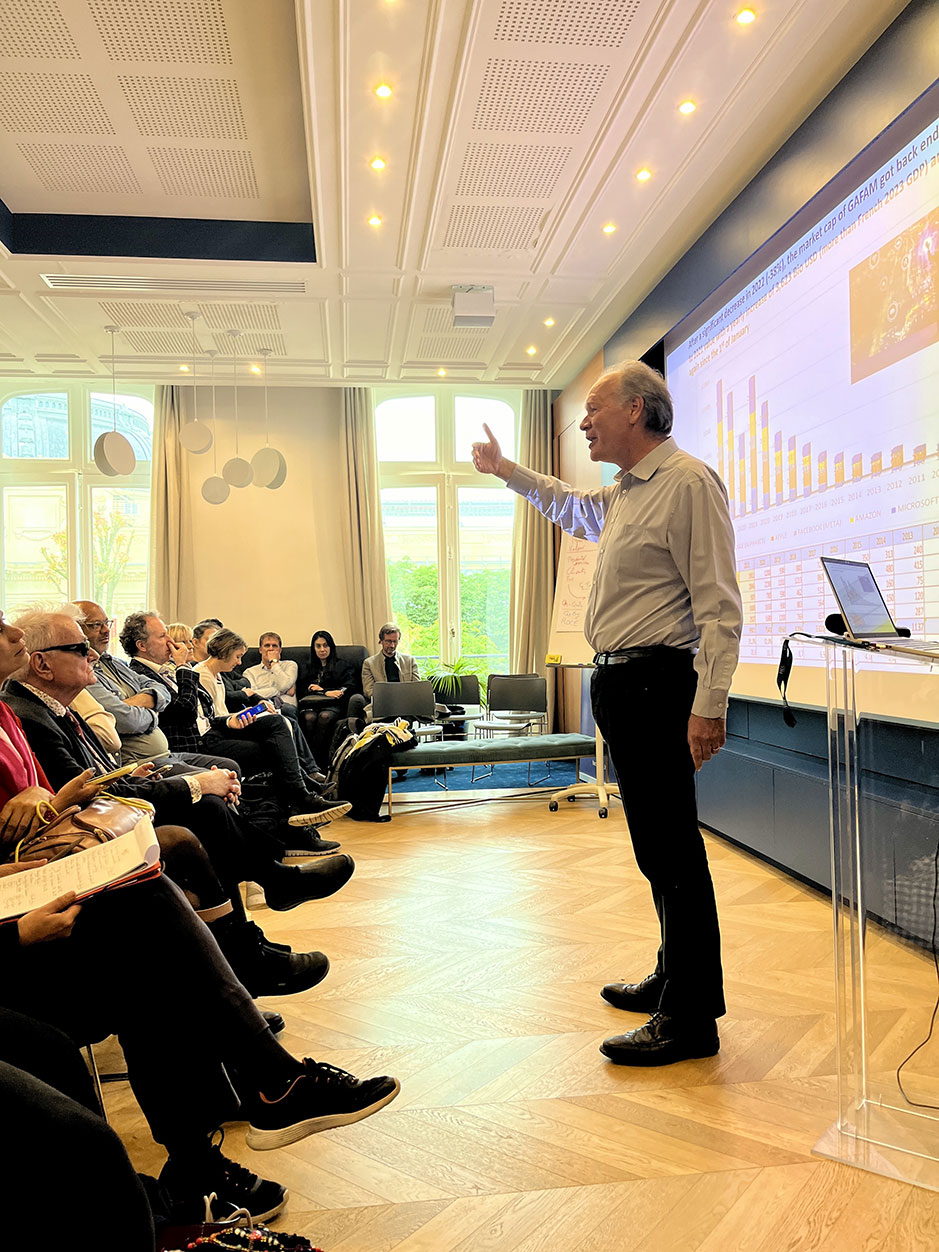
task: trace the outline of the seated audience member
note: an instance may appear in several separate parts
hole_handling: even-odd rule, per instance
[[[184,623],[176,622],[167,625],[167,634],[174,642],[187,648],[188,659],[185,663],[194,663],[194,645],[192,629]]]
[[[121,1142],[100,1113],[89,1074],[79,1050],[62,1032],[21,1014],[0,1008],[0,1099],[3,1109],[4,1132],[9,1144],[0,1191],[4,1209],[3,1238],[8,1249],[55,1245],[57,1219],[50,1221],[49,1242],[42,1233],[43,1208],[49,1204],[49,1148],[54,1143],[56,1156],[68,1166],[55,1172],[55,1203],[58,1214],[107,1213],[107,1219],[93,1222],[94,1252],[154,1252],[153,1220],[147,1195]],[[17,866],[1,866],[0,876],[19,871]]]
[[[213,697],[201,681],[201,673],[182,665],[177,669],[172,661],[183,660],[183,648],[169,640],[164,623],[154,612],[129,614],[120,633],[121,646],[131,659],[131,669],[157,678],[170,693],[170,702],[160,715],[160,725],[174,751],[201,751],[235,758],[246,776],[261,772],[272,772],[275,786],[282,790],[291,825],[320,825],[347,812],[349,805],[330,805],[311,790],[314,784],[303,776],[290,730],[281,716],[256,718],[246,714],[217,714]]]
[[[389,1077],[358,1080],[341,1069],[294,1058],[282,1049],[207,930],[177,887],[165,876],[97,894],[80,904],[68,892],[0,929],[0,1005],[60,1029],[79,1045],[116,1033],[122,1045],[131,1084],[155,1140],[166,1147],[169,1157],[160,1177],[174,1203],[176,1221],[199,1220],[205,1195],[216,1192],[219,1217],[245,1206],[256,1220],[272,1217],[284,1206],[286,1190],[225,1159],[212,1139],[221,1123],[238,1115],[249,1121],[248,1145],[261,1150],[285,1145],[329,1127],[361,1120],[393,1100],[400,1086]],[[39,787],[40,773],[15,715],[3,708],[0,742],[0,830],[19,823],[36,808],[28,789]],[[0,681],[22,670],[26,652],[23,633],[0,617]],[[62,654],[80,658],[78,650]]]
[[[154,678],[138,673],[110,653],[110,633],[113,622],[98,604],[81,599],[72,606],[64,606],[65,613],[74,610],[75,617],[97,656],[93,666],[97,684],[83,695],[97,700],[114,719],[119,742],[116,748],[106,745],[119,754],[121,765],[136,761],[155,761],[162,767],[169,765],[171,774],[216,768],[239,771],[237,763],[230,758],[196,753],[171,753],[166,735],[158,725],[158,715],[169,703],[170,695],[166,687]],[[75,708],[92,727],[101,739],[97,722],[88,718],[80,708]]]
[[[292,720],[276,709],[272,702],[258,700],[256,694],[248,695],[247,689],[230,688],[225,680],[232,677],[247,648],[245,640],[233,631],[224,628],[214,633],[207,644],[208,658],[194,667],[204,687],[212,698],[215,714],[222,717],[234,711],[248,727],[269,717],[288,731],[302,773],[308,786],[317,786],[323,779],[316,771],[316,762],[305,739],[294,726],[296,719],[295,711],[291,710]],[[266,705],[264,713],[250,713],[259,703]],[[240,701],[251,701],[250,706]],[[239,682],[246,682],[239,676]]]
[[[217,938],[256,994],[286,994],[311,987],[325,976],[329,964],[322,953],[295,954],[268,943],[260,929],[246,922],[238,888],[239,881],[249,878],[264,885],[271,908],[288,909],[339,890],[353,873],[352,858],[337,855],[301,868],[280,864],[283,849],[277,840],[242,823],[226,800],[237,800],[238,780],[227,771],[213,770],[165,780],[147,778],[148,766],[143,765],[131,775],[108,785],[113,794],[146,800],[153,805],[162,851],[172,874],[212,924]],[[3,703],[17,714],[43,773],[37,785],[58,787],[62,807],[74,801],[61,799],[77,774],[82,776],[88,788],[114,765],[90,728],[66,707],[75,693],[95,678],[82,648],[91,653],[74,619],[66,614],[31,613],[20,619],[26,629],[6,624],[33,654],[24,653],[17,674],[3,688]],[[32,798],[32,806],[11,816],[0,838],[22,837],[36,821],[35,800],[49,797],[45,791]]]
[[[301,765],[305,774],[318,785],[326,781],[300,728],[295,697],[292,692],[296,685],[297,667],[295,662],[283,662],[288,676],[292,671],[293,679],[286,685],[279,667],[282,646],[278,635],[261,636],[268,639],[268,653],[275,653],[270,657],[278,666],[276,672],[266,660],[251,670],[258,682],[253,682],[246,673],[239,673],[235,667],[224,666],[219,671],[225,690],[226,707],[230,713],[252,706],[263,699],[285,716],[290,726]],[[206,645],[211,659],[213,649]],[[282,692],[282,688],[292,693],[289,696]],[[264,646],[260,649],[264,658]]]
[[[258,645],[261,656],[260,663],[245,670],[244,675],[250,689],[259,698],[282,702],[277,707],[290,706],[296,707],[297,701],[296,687],[298,672],[297,662],[282,659],[282,638],[275,632],[266,632],[260,636]]]
[[[379,636],[380,650],[365,660],[362,669],[362,685],[364,694],[369,703],[366,709],[366,718],[371,721],[371,697],[375,682],[412,682],[421,681],[417,660],[412,656],[397,651],[401,633],[399,627],[393,623],[387,623],[380,628]]]
[[[213,633],[222,628],[223,624],[219,619],[209,618],[201,621],[192,628],[192,654],[190,660],[193,665],[207,660],[207,644]]]
[[[335,723],[343,717],[360,717],[364,713],[365,699],[361,692],[361,682],[355,665],[338,657],[333,636],[327,630],[319,630],[312,636],[310,648],[310,681],[300,703],[304,730],[319,764],[324,768],[329,768],[329,754]]]

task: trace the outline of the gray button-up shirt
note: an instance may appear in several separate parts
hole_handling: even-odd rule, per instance
[[[698,651],[694,660],[699,682],[692,712],[703,717],[723,717],[738,654],[743,610],[736,578],[734,538],[726,491],[718,475],[703,462],[680,449],[669,437],[629,470],[621,470],[610,485],[595,491],[579,492],[559,480],[517,466],[507,484],[572,536],[598,542],[598,559],[584,624],[586,638],[597,653],[639,646],[664,645]]]

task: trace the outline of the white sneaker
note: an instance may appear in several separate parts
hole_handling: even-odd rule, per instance
[[[249,880],[246,884],[245,904],[248,909],[255,909],[266,907],[267,902],[263,888],[257,883]]]

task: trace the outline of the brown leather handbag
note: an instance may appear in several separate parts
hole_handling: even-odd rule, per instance
[[[50,861],[88,849],[133,831],[144,814],[152,818],[154,811],[153,806],[144,801],[113,796],[103,792],[85,807],[71,806],[59,814],[48,802],[37,806],[43,826],[19,842],[16,847],[14,860],[20,862],[40,860]]]

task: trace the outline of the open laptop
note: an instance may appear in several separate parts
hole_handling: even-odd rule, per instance
[[[900,636],[870,566],[865,562],[823,557],[821,561],[844,619],[847,637],[858,642],[866,642],[881,650],[918,655],[934,653],[939,661],[939,640],[921,640]]]

